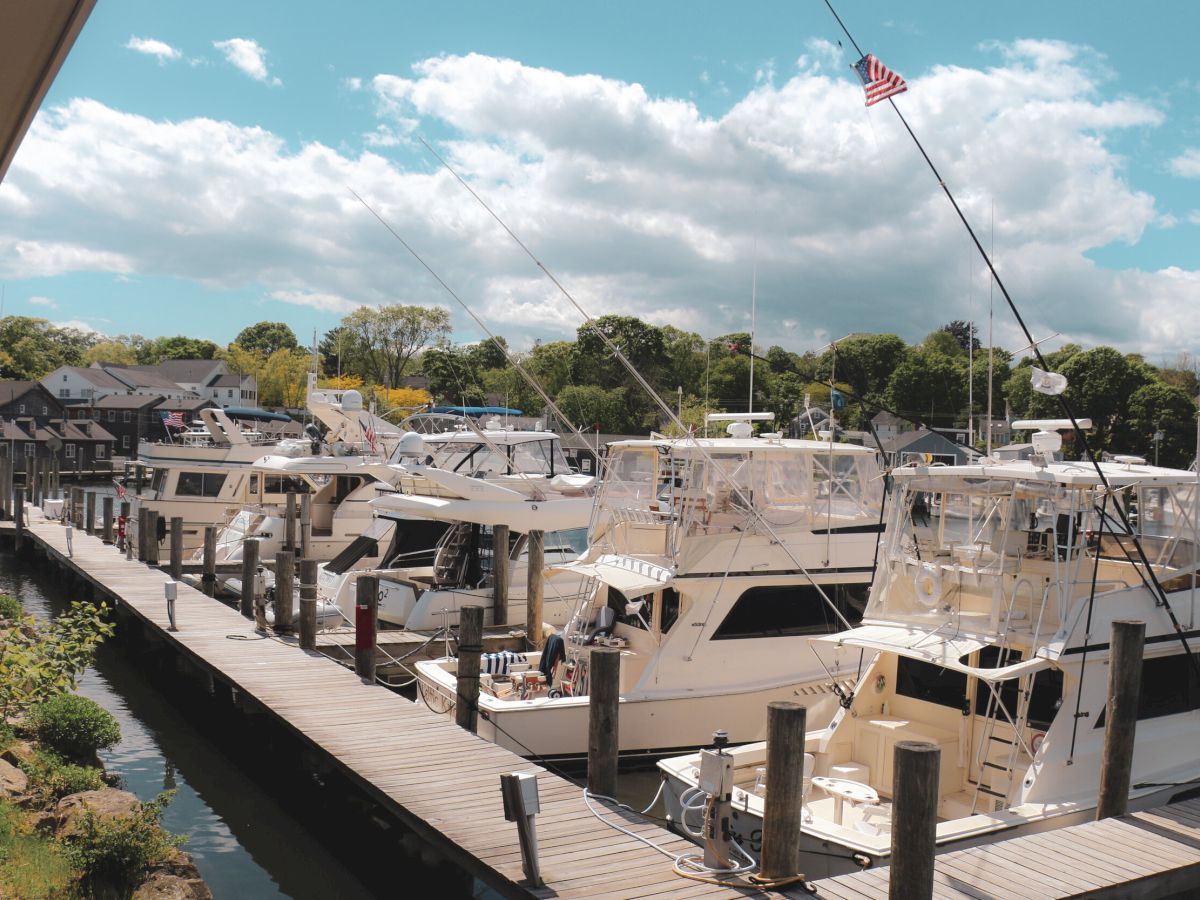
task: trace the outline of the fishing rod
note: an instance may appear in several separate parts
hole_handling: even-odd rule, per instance
[[[888,94],[885,98],[919,151],[973,242],[1020,328],[1029,342],[1041,369],[1050,370],[1041,350],[983,246],[947,184],[892,97]],[[1156,605],[1164,607],[1189,659],[1195,675],[1200,679],[1200,662],[1189,646],[1186,635],[1159,581],[1122,504],[1114,502],[1114,506],[1124,527],[1131,537],[1138,556],[1153,585],[1152,593],[1156,593]],[[1063,412],[1070,422],[1084,454],[1092,464],[1106,494],[1113,494],[1113,490],[1092,450],[1071,406],[1063,394],[1055,394]],[[860,57],[865,58],[863,52],[829,0],[823,1]]]

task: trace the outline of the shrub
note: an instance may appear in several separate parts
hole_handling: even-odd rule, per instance
[[[131,815],[99,819],[90,810],[83,815],[78,832],[64,840],[66,855],[72,864],[80,873],[84,887],[90,891],[106,888],[131,889],[141,882],[150,868],[166,860],[186,838],[169,834],[160,825],[161,815],[173,792],[162,794],[153,801],[144,803]]]
[[[93,700],[74,694],[62,694],[44,701],[33,708],[29,717],[29,725],[36,735],[45,745],[71,759],[91,758],[100,749],[105,749],[117,743],[121,738],[119,725],[113,716]]]
[[[23,610],[19,601],[10,595],[0,594],[0,619],[4,619],[15,620],[21,617]]]
[[[30,781],[30,790],[35,797],[44,804],[77,792],[99,790],[105,787],[102,771],[96,767],[79,765],[67,762],[53,752],[39,751],[22,766]]]

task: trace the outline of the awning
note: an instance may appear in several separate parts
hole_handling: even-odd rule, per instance
[[[259,421],[268,421],[291,422],[291,416],[258,408],[234,407],[228,407],[223,410],[230,418],[243,419],[249,419]]]
[[[995,642],[948,631],[895,625],[865,625],[839,633],[812,638],[810,642],[856,647],[883,652],[889,652],[930,663],[987,681],[997,682],[1012,679],[1050,666],[1049,660],[1039,657],[996,668],[979,668],[963,664],[962,658]]]
[[[554,572],[566,572],[596,578],[621,592],[628,600],[668,586],[673,581],[673,570],[644,560],[618,555],[603,555],[592,562],[578,561],[550,567]]]

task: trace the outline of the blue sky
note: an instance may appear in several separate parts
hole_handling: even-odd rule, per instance
[[[286,320],[305,341],[360,303],[441,303],[453,309],[457,340],[478,339],[480,332],[348,193],[351,187],[375,206],[487,323],[517,346],[572,335],[579,318],[415,138],[431,140],[593,313],[623,312],[713,335],[747,327],[751,280],[757,267],[760,342],[805,350],[851,330],[890,330],[914,340],[952,318],[982,317],[988,285],[951,212],[886,103],[866,110],[848,67],[855,57],[823,3],[398,4],[106,2],[97,5],[0,190],[0,271],[6,312],[80,323],[106,333],[193,334],[225,342],[254,320]],[[996,253],[1008,284],[1038,333],[1140,350],[1160,361],[1200,345],[1200,84],[1189,72],[1200,11],[1191,3],[1026,3],[984,4],[843,2],[838,9],[860,44],[907,78],[911,89],[897,101],[988,243],[994,207]],[[1019,347],[1007,315],[997,314],[999,339]]]

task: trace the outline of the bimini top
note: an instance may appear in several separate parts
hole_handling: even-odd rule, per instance
[[[1101,484],[1094,465],[1086,461],[1052,462],[1043,467],[1026,460],[1018,460],[955,466],[924,465],[899,467],[892,470],[892,476],[898,480],[910,482],[910,488],[938,490],[949,481],[976,482],[980,488],[985,480],[1000,479],[1035,481],[1083,487]],[[1123,462],[1104,462],[1099,465],[1110,485],[1117,487],[1158,484],[1163,485],[1196,483],[1198,479],[1196,472]]]
[[[876,456],[876,450],[858,444],[766,437],[733,438],[725,437],[699,437],[692,435],[687,437],[673,438],[662,437],[646,439],[633,439],[612,442],[608,445],[611,451],[621,448],[655,447],[674,451],[686,451],[690,448],[701,448],[713,452],[782,449],[808,451],[812,453],[829,453],[868,456]]]
[[[427,412],[469,416],[498,415],[523,416],[523,412],[517,409],[495,406],[436,406]]]
[[[229,417],[237,419],[248,419],[258,421],[273,421],[288,422],[292,421],[291,417],[285,414],[273,412],[258,408],[228,407],[223,410]]]

